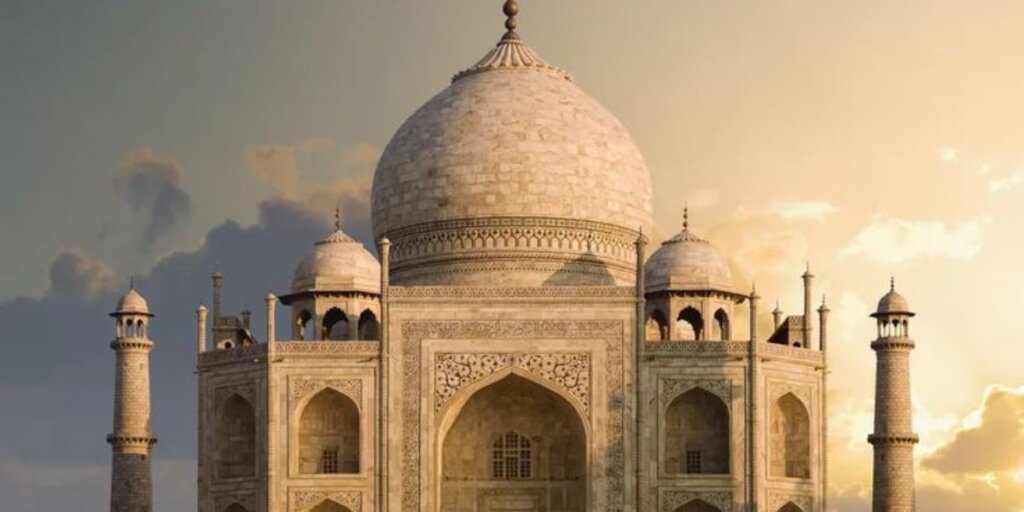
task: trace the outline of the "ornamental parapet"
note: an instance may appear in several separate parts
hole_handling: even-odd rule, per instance
[[[912,433],[890,433],[886,434],[870,434],[867,439],[870,444],[875,445],[913,445],[919,443],[919,435]]]
[[[767,359],[781,359],[795,362],[808,363],[820,366],[824,366],[824,355],[821,351],[813,349],[792,347],[783,345],[768,343],[764,343],[758,346],[759,355]]]
[[[734,356],[739,357],[747,355],[749,343],[745,341],[720,341],[665,340],[646,342],[644,346],[645,354],[657,356],[684,356],[711,357]]]
[[[357,357],[361,358],[378,356],[381,344],[377,341],[277,341],[274,346],[274,356],[275,360],[281,357],[309,357],[338,356]],[[265,344],[255,344],[206,352],[199,354],[199,363],[200,367],[230,364],[255,363],[266,363],[269,347]]]
[[[915,349],[915,343],[910,337],[884,337],[877,339],[871,343],[871,348],[876,351],[910,350]]]
[[[549,299],[571,299],[575,300],[598,299],[626,299],[632,301],[636,299],[635,288],[631,286],[561,286],[539,287],[502,287],[498,286],[482,287],[430,286],[395,286],[388,289],[390,301],[405,299],[447,299],[454,300],[477,299],[522,299],[526,300]]]

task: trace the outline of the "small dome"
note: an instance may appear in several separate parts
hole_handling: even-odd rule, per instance
[[[375,294],[380,292],[380,263],[363,245],[346,234],[338,227],[335,232],[315,244],[314,250],[299,263],[295,271],[292,284],[292,292],[313,291],[361,291]]]
[[[149,315],[148,303],[145,298],[132,287],[126,294],[119,299],[116,307],[115,314],[136,314]]]
[[[707,241],[698,237],[685,228],[682,232],[666,242],[649,258],[644,267],[646,292],[672,290],[686,291],[697,290],[713,290],[733,292],[734,285],[730,268],[724,256]]]
[[[885,315],[902,315],[915,316],[911,310],[907,299],[897,292],[895,290],[893,283],[889,292],[880,299],[878,303],[876,312],[871,315],[875,317]]]

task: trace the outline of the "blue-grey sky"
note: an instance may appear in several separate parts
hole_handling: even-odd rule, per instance
[[[155,310],[153,367],[157,511],[194,509],[194,365],[192,310],[208,293],[208,274],[218,265],[228,276],[228,307],[258,306],[267,288],[285,288],[295,262],[326,229],[334,206],[345,208],[346,228],[365,240],[369,231],[366,197],[376,157],[403,119],[486,52],[502,33],[501,1],[222,0],[177,2],[0,0],[0,262],[0,324],[5,325],[5,357],[0,360],[0,495],[11,512],[53,508],[101,510],[107,495],[113,369],[108,312],[132,273]],[[757,278],[762,295],[791,312],[800,308],[799,274],[810,259],[835,312],[832,461],[837,511],[866,511],[870,420],[871,322],[866,316],[893,274],[916,310],[915,386],[923,510],[1019,512],[1024,505],[1024,385],[1019,368],[1024,352],[1018,320],[1022,308],[1024,221],[1024,67],[1024,4],[1015,0],[906,0],[747,2],[737,0],[521,1],[520,32],[537,52],[572,73],[577,83],[623,121],[647,159],[653,177],[659,237],[677,230],[684,201],[691,205],[691,225],[729,255],[741,287]]]

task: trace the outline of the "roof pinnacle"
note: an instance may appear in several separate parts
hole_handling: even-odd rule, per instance
[[[336,231],[340,231],[341,230],[342,222],[342,217],[341,213],[340,208],[336,207],[335,212],[335,227]]]
[[[895,290],[895,281],[894,276],[891,276],[890,281],[890,292],[894,292]]]
[[[684,203],[684,213],[683,230],[686,231],[688,230],[689,223],[688,204]]]
[[[515,0],[506,0],[503,7],[503,12],[507,17],[505,24],[507,30],[506,37],[515,37],[515,30],[517,26],[517,20],[515,18],[519,11],[519,3]]]

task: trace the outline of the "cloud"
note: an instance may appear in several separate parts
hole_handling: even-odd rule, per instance
[[[49,286],[47,291],[48,295],[91,298],[113,289],[115,282],[114,272],[103,262],[92,259],[79,249],[64,249],[57,256],[52,263],[49,270]]]
[[[936,152],[939,159],[944,162],[949,163],[955,163],[959,161],[959,153],[955,147],[944,147],[938,148]]]
[[[1014,472],[1024,470],[1024,387],[1014,389],[1001,386],[990,386],[986,391],[981,407],[969,415],[964,425],[953,438],[923,459],[923,464],[927,467],[944,473],[977,474],[1004,471]]]
[[[1024,171],[1020,171],[1002,178],[996,179],[989,181],[989,192],[992,194],[996,194],[1014,189],[1024,184]]]
[[[841,256],[862,256],[877,263],[892,264],[923,258],[938,258],[969,259],[977,255],[982,249],[981,233],[982,219],[961,223],[955,226],[949,226],[940,222],[916,221],[882,217],[877,219],[866,227],[857,235],[852,243],[842,250]]]
[[[245,158],[251,170],[259,177],[271,185],[279,196],[293,201],[305,197],[317,197],[332,196],[340,191],[358,189],[359,193],[368,193],[373,170],[380,154],[379,149],[369,144],[361,143],[340,147],[331,139],[315,136],[295,144],[255,144],[245,147]]]
[[[192,215],[193,207],[191,198],[183,188],[183,171],[175,161],[158,155],[147,145],[135,149],[129,153],[120,171],[114,176],[113,183],[118,196],[130,207],[133,223],[139,224],[138,228],[141,232],[141,247],[145,253],[152,251],[159,240]]]
[[[767,208],[767,211],[788,221],[807,221],[822,222],[829,216],[836,212],[837,208],[830,203],[823,201],[772,201]]]

